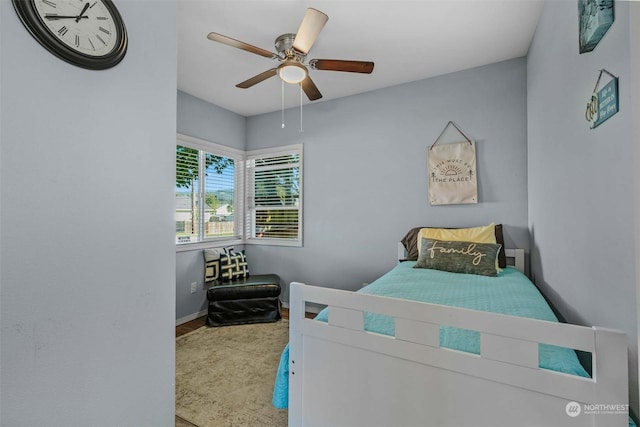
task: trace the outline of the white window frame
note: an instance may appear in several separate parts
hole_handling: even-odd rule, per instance
[[[298,236],[296,239],[274,238],[255,238],[255,215],[256,211],[253,206],[254,194],[254,190],[250,167],[245,165],[245,172],[247,176],[245,179],[246,186],[245,219],[245,244],[268,245],[288,246],[303,247],[303,164],[304,160],[303,155],[303,144],[294,144],[292,145],[249,151],[246,157],[247,163],[253,160],[268,157],[276,157],[294,154],[298,154],[300,159],[298,164],[299,172],[299,185],[298,214]]]
[[[176,243],[176,251],[180,252],[217,246],[223,246],[237,244],[243,244],[244,229],[243,227],[245,191],[245,152],[219,144],[178,133],[176,139],[176,145],[180,145],[203,151],[218,156],[230,158],[234,160],[234,177],[235,181],[234,196],[234,237],[220,237],[206,238],[197,242],[183,243]],[[201,185],[200,193],[198,195],[200,202],[199,206],[203,206],[206,189],[206,185]],[[199,235],[202,236],[203,232],[201,223],[198,223]],[[204,182],[204,176],[199,177],[200,182]]]

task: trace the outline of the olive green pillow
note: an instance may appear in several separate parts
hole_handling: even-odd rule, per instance
[[[497,276],[496,262],[501,246],[500,244],[446,241],[423,238],[421,244],[422,250],[414,268],[421,268],[434,269],[451,272],[492,276]]]
[[[407,252],[407,257],[403,261],[415,261],[418,259],[417,240],[419,234],[422,228],[429,228],[431,227],[415,227],[408,231],[401,241],[403,244]],[[498,255],[499,268],[506,268],[507,264],[506,259],[502,224],[495,224],[495,231],[496,243],[503,245]]]

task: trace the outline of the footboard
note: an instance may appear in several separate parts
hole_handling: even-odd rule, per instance
[[[311,286],[292,282],[290,292],[289,426],[586,426],[621,427],[628,426],[627,348],[625,335],[617,331],[536,320],[492,313]],[[538,344],[548,344],[592,353],[593,370],[591,379],[538,368]],[[440,347],[439,335],[440,326],[450,326],[480,332],[480,355]],[[395,325],[395,337],[364,331],[364,312],[391,316]],[[321,304],[328,307],[328,323],[305,318],[305,303]]]

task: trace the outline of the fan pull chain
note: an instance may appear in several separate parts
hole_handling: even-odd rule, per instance
[[[302,95],[303,91],[301,83],[299,86],[300,86],[300,127],[299,132],[302,133],[304,132],[303,128],[302,115],[302,109],[303,97]]]
[[[281,80],[281,123],[282,121],[281,128],[283,129],[285,128],[284,117],[284,80]]]

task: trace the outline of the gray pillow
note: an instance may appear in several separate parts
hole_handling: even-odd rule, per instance
[[[425,268],[460,273],[473,274],[489,276],[497,276],[496,263],[496,259],[501,248],[501,244],[464,242],[452,242],[423,238],[421,244],[422,250],[414,268]]]

